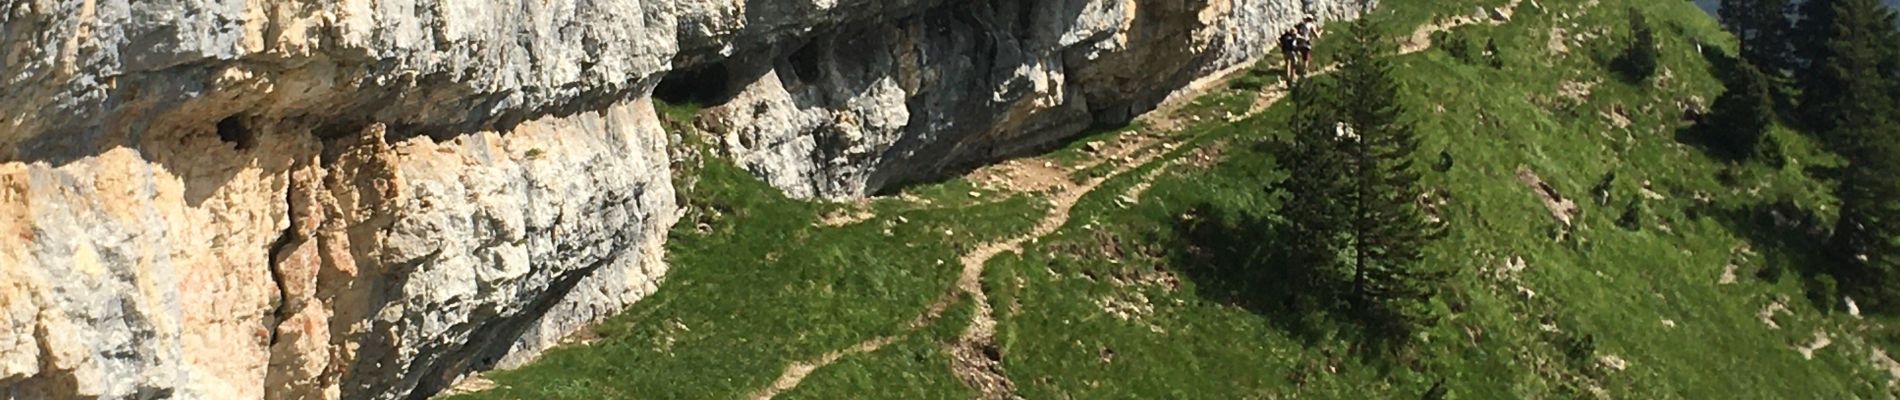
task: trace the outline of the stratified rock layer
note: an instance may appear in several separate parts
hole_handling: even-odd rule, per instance
[[[472,2],[429,0],[254,1],[220,0],[36,0],[7,3],[0,11],[0,398],[397,398],[431,394],[471,371],[521,363],[584,324],[596,321],[655,290],[665,272],[660,249],[677,213],[668,162],[668,140],[648,98],[654,94],[708,105],[704,119],[735,161],[796,196],[857,197],[951,168],[1032,149],[1100,124],[1124,121],[1200,75],[1261,55],[1274,31],[1311,12],[1329,18],[1351,16],[1354,2],[1339,0],[579,0]]]
[[[9,394],[25,398],[80,396],[122,397],[170,394],[190,398],[280,398],[394,397],[417,387],[436,388],[470,368],[491,366],[515,347],[538,352],[553,339],[648,294],[664,271],[658,249],[674,208],[662,137],[649,107],[615,106],[601,111],[523,123],[506,133],[476,132],[438,142],[424,136],[392,141],[381,124],[322,144],[309,134],[263,134],[242,152],[212,136],[188,136],[176,143],[113,150],[64,164],[9,164],[0,173],[0,199],[10,221],[1,232],[22,245],[0,254],[8,286],[1,289],[10,313],[0,320],[0,344],[6,345]]]

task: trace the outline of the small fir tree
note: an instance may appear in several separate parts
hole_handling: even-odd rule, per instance
[[[1724,78],[1726,90],[1713,104],[1708,133],[1714,147],[1734,159],[1743,159],[1753,156],[1773,122],[1774,104],[1767,77],[1747,60],[1738,60],[1736,67]]]
[[[1403,119],[1405,111],[1397,102],[1401,91],[1383,51],[1385,42],[1368,20],[1354,22],[1351,37],[1344,41],[1339,72],[1340,117],[1352,135],[1343,138],[1347,193],[1341,199],[1349,210],[1346,214],[1349,241],[1346,248],[1352,274],[1350,300],[1354,310],[1377,337],[1402,341],[1423,325],[1435,320],[1428,304],[1448,275],[1424,262],[1424,248],[1442,233],[1442,228],[1428,221],[1419,205],[1423,192],[1413,159],[1419,143],[1411,125]]]
[[[1791,9],[1789,0],[1721,0],[1719,16],[1723,26],[1737,38],[1742,58],[1756,65],[1762,72],[1777,76],[1790,67],[1792,24],[1787,15]]]
[[[1629,11],[1629,27],[1631,34],[1629,43],[1622,53],[1615,62],[1624,75],[1632,81],[1641,81],[1646,80],[1654,74],[1659,64],[1659,51],[1656,46],[1654,32],[1647,19],[1638,9],[1632,8]]]

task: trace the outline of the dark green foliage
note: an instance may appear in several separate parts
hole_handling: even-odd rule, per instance
[[[1658,67],[1659,61],[1659,50],[1656,44],[1654,32],[1647,19],[1639,9],[1631,8],[1629,12],[1629,21],[1630,37],[1627,46],[1614,62],[1613,66],[1623,74],[1626,79],[1635,82],[1644,81],[1654,74]]]
[[[1615,171],[1611,171],[1604,174],[1592,188],[1592,193],[1597,205],[1607,205],[1611,198],[1611,191],[1617,177]]]
[[[1727,89],[1714,103],[1707,127],[1711,145],[1733,159],[1745,159],[1756,153],[1763,138],[1773,123],[1774,103],[1767,77],[1747,60],[1738,60],[1736,67],[1723,79]]]
[[[1738,39],[1741,57],[1770,75],[1778,75],[1791,66],[1791,47],[1792,23],[1788,17],[1791,6],[1789,0],[1722,0],[1719,14],[1722,25]]]
[[[1755,272],[1755,276],[1769,283],[1779,283],[1785,272],[1785,268],[1777,264],[1766,264]]]
[[[1383,39],[1365,19],[1353,25],[1353,38],[1346,42],[1340,75],[1347,124],[1360,137],[1348,143],[1349,171],[1353,174],[1354,192],[1347,198],[1354,202],[1350,224],[1353,238],[1355,308],[1375,335],[1387,338],[1409,338],[1414,330],[1435,320],[1429,303],[1449,274],[1423,262],[1422,248],[1441,235],[1442,227],[1430,223],[1417,204],[1424,194],[1413,161],[1419,142],[1409,121],[1402,121],[1404,111],[1397,102],[1400,87],[1392,77],[1391,64],[1382,53]]]
[[[1827,33],[1826,56],[1814,68],[1809,107],[1812,125],[1826,129],[1829,145],[1847,160],[1836,195],[1841,203],[1840,215],[1829,247],[1845,270],[1841,271],[1876,300],[1889,301],[1900,299],[1900,178],[1900,124],[1900,110],[1896,110],[1892,79],[1896,49],[1900,44],[1900,34],[1895,33],[1893,12],[1870,0],[1842,0],[1835,2],[1832,29]]]
[[[1488,38],[1486,42],[1484,53],[1488,64],[1493,68],[1504,68],[1504,61],[1502,57],[1501,51],[1494,38]]]
[[[1444,380],[1440,379],[1434,383],[1432,387],[1429,388],[1421,398],[1424,400],[1442,400],[1447,398],[1449,393],[1448,389],[1444,384]]]
[[[1433,45],[1441,49],[1453,57],[1465,63],[1471,63],[1475,61],[1473,50],[1474,44],[1464,30],[1450,30],[1433,33]]]
[[[1396,102],[1400,87],[1391,77],[1391,66],[1381,52],[1383,40],[1369,21],[1356,21],[1339,54],[1341,65],[1333,83],[1322,83],[1320,91],[1337,95],[1326,99],[1308,91],[1299,95],[1294,127],[1298,141],[1287,188],[1295,197],[1285,212],[1299,242],[1300,252],[1315,270],[1345,276],[1345,302],[1372,338],[1383,344],[1401,344],[1417,329],[1435,320],[1429,303],[1448,275],[1423,263],[1422,247],[1437,237],[1441,228],[1428,222],[1417,204],[1423,193],[1413,161],[1418,143],[1411,126],[1401,119],[1405,112]]]
[[[1647,212],[1646,205],[1641,198],[1632,197],[1630,201],[1622,213],[1616,221],[1618,226],[1627,230],[1638,231],[1642,229],[1643,221]]]
[[[1893,31],[1893,11],[1871,0],[1814,0],[1801,6],[1804,13],[1798,42],[1805,67],[1796,72],[1802,89],[1801,109],[1805,124],[1817,132],[1832,133],[1846,118],[1857,118],[1871,110],[1892,111],[1895,70],[1900,67],[1896,62],[1896,46],[1900,46],[1900,35]]]
[[[1755,158],[1766,165],[1775,169],[1781,169],[1786,167],[1787,163],[1786,151],[1779,138],[1771,134],[1765,134],[1761,138],[1756,147],[1754,154]]]
[[[1871,295],[1885,301],[1900,300],[1900,179],[1894,178],[1900,175],[1900,127],[1889,121],[1884,128],[1872,129],[1857,133],[1859,141],[1848,154],[1849,164],[1837,193],[1841,201],[1840,215],[1831,244],[1834,254],[1848,267],[1847,276],[1865,277],[1852,280],[1858,284],[1878,285],[1879,290]]]
[[[1588,364],[1596,362],[1597,343],[1593,334],[1579,334],[1564,332],[1561,333],[1553,333],[1555,342],[1571,362]]]
[[[1814,94],[1806,92],[1816,85],[1821,70],[1815,67],[1822,63],[1832,55],[1828,50],[1827,41],[1832,35],[1835,16],[1835,6],[1840,0],[1805,0],[1797,6],[1799,16],[1792,32],[1790,40],[1792,58],[1791,62],[1795,70],[1794,79],[1804,89],[1806,104],[1816,104],[1812,101]]]
[[[1822,274],[1818,276],[1809,284],[1808,293],[1810,300],[1816,304],[1823,312],[1830,312],[1834,310],[1839,297],[1838,281],[1831,275]]]
[[[1295,86],[1289,99],[1295,110],[1290,124],[1295,140],[1282,157],[1288,161],[1290,175],[1281,185],[1282,190],[1293,196],[1279,212],[1288,221],[1285,248],[1290,263],[1309,268],[1296,268],[1295,280],[1306,281],[1307,287],[1325,288],[1341,274],[1339,257],[1344,225],[1344,211],[1334,200],[1345,194],[1344,177],[1339,173],[1346,161],[1336,133],[1340,121],[1335,109],[1337,100],[1331,96],[1335,91],[1329,78],[1320,78]],[[1332,291],[1324,290],[1317,293],[1298,293],[1310,300],[1326,297]]]

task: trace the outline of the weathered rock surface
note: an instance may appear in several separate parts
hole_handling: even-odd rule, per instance
[[[0,10],[0,398],[395,398],[429,394],[470,371],[522,362],[581,325],[597,320],[652,292],[665,272],[659,251],[676,212],[666,141],[648,98],[653,92],[708,101],[707,119],[735,160],[795,196],[855,197],[957,166],[1023,151],[1144,110],[1195,77],[1266,52],[1271,33],[1305,13],[1349,17],[1356,2],[1341,0],[580,0],[469,2],[428,0],[31,0],[5,3]]]
[[[107,152],[62,165],[9,163],[0,173],[0,203],[9,223],[0,229],[11,244],[0,257],[7,284],[0,292],[8,311],[0,320],[6,394],[22,398],[178,396],[188,398],[332,398],[395,397],[414,388],[435,389],[469,369],[494,365],[513,348],[538,352],[565,332],[617,310],[651,291],[664,270],[657,251],[674,208],[662,137],[650,108],[629,104],[593,112],[520,124],[508,133],[477,132],[438,142],[422,136],[392,141],[380,124],[324,145],[305,133],[259,135],[254,147],[241,151],[209,134]]]
[[[727,87],[733,92],[709,94],[719,104],[706,115],[735,161],[796,197],[861,197],[909,181],[938,175],[947,169],[1024,153],[1096,126],[1126,122],[1198,77],[1266,54],[1278,32],[1308,14],[1334,19],[1357,16],[1357,0],[995,0],[946,4],[914,17],[841,26],[815,31],[811,37],[766,51],[734,57],[717,66],[724,72],[703,87]]]

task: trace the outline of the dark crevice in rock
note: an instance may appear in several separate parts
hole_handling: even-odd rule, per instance
[[[825,79],[825,70],[823,64],[826,60],[827,51],[824,41],[814,41],[801,47],[789,55],[786,61],[790,65],[796,79],[801,82],[817,82]]]
[[[288,224],[269,248],[267,255],[268,266],[267,271],[276,289],[276,296],[270,320],[266,321],[269,345],[274,346],[278,343],[279,325],[287,316],[287,310],[293,309],[288,297],[289,292],[281,269],[287,250],[294,251],[303,240],[299,235],[299,218],[295,215],[299,206],[295,198],[299,185],[293,182],[285,191],[284,201],[286,205]]]
[[[689,69],[672,71],[663,77],[653,92],[652,97],[666,103],[679,104],[693,103],[698,104],[719,104],[729,99],[736,91],[731,82],[730,71],[725,63],[717,63]]]
[[[245,150],[255,147],[257,140],[256,134],[241,115],[232,115],[224,118],[216,123],[216,132],[222,142],[235,144],[238,150]]]

